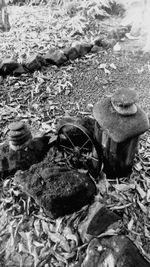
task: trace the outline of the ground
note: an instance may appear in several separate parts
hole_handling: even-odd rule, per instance
[[[121,87],[126,88],[134,88],[139,95],[139,104],[149,115],[150,91],[150,53],[145,54],[141,51],[141,47],[136,40],[130,40],[127,37],[119,43],[121,49],[117,52],[112,48],[107,50],[102,48],[97,54],[91,53],[80,59],[70,62],[59,68],[55,66],[44,67],[39,71],[17,77],[0,77],[0,95],[1,101],[0,105],[1,119],[0,123],[1,129],[1,143],[6,139],[6,133],[8,124],[16,119],[22,119],[30,125],[33,134],[38,135],[44,131],[54,132],[56,123],[62,116],[67,115],[73,116],[83,114],[91,115],[93,106],[97,101]],[[107,205],[114,210],[118,210],[124,213],[124,222],[129,236],[150,260],[150,225],[149,227],[150,213],[149,205],[150,199],[150,186],[149,175],[150,161],[149,157],[150,149],[150,140],[149,131],[141,137],[139,148],[139,153],[136,158],[133,173],[130,178],[124,178],[112,185],[110,181],[106,182],[107,191],[104,184],[100,184],[102,193]],[[1,57],[8,55],[22,59],[23,55],[29,49],[31,54],[35,52],[47,51],[51,44],[55,45],[56,39],[46,40],[46,32],[48,29],[43,28],[43,32],[39,30],[42,25],[26,18],[28,18],[36,15],[36,8],[34,8],[34,14],[29,13],[31,8],[17,7],[17,16],[12,19],[13,26],[10,33],[2,34],[4,38],[1,53]],[[27,219],[27,235],[31,225],[40,222],[43,233],[47,234],[47,226],[43,226],[45,222],[55,233],[59,226],[61,237],[66,235],[61,222],[51,222],[46,218],[42,219],[43,214],[20,219],[14,216],[13,221],[9,218],[11,222],[8,232],[15,236],[19,230],[22,234],[22,240],[26,239],[31,242],[31,237],[24,237],[22,229],[22,222]],[[19,250],[23,253],[29,253],[35,263],[37,258],[44,262],[44,258],[36,257],[29,247],[24,249],[20,244]],[[56,261],[61,261],[62,266],[67,266],[61,255],[67,256],[71,251],[67,251],[63,254],[58,248],[57,255],[54,252]],[[40,236],[34,240],[34,247],[41,251],[41,256],[43,247],[40,240]],[[23,37],[22,29],[26,24],[26,35],[23,42],[18,33]],[[20,226],[16,226],[16,232],[11,232],[10,228],[14,225],[18,225],[18,219]],[[52,238],[52,236],[41,239],[48,247],[48,238]],[[74,232],[70,232],[74,235],[76,246],[80,245]],[[58,244],[59,236],[55,236],[53,242]],[[63,42],[67,45],[67,36],[65,40],[59,41],[59,45]],[[7,202],[5,198],[5,201],[1,200],[2,205]],[[36,29],[40,33],[38,37],[36,34]],[[60,30],[55,29],[58,35]],[[41,12],[46,12],[44,7]],[[22,48],[18,47],[22,42]],[[106,26],[103,30],[108,30]],[[35,34],[35,39],[33,36],[33,31]],[[9,243],[9,238],[5,240]],[[37,7],[37,16],[39,11]],[[17,35],[17,41],[14,39]],[[37,47],[34,43],[38,43]],[[23,11],[24,16],[21,15]]]

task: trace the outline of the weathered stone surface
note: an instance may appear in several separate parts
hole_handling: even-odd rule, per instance
[[[86,253],[86,257],[81,265],[81,267],[98,267],[102,266],[113,267],[149,267],[150,263],[141,255],[138,249],[132,242],[130,239],[122,235],[118,236],[116,236],[100,238],[96,238],[92,239],[88,246]]]
[[[101,51],[101,47],[97,45],[94,45],[91,49],[92,54],[93,53],[96,53],[100,51]]]
[[[134,104],[138,101],[138,96],[135,90],[130,89],[126,88],[120,88],[122,89],[118,89],[111,97],[111,101],[114,105],[118,106],[122,106],[124,107]]]
[[[100,47],[102,47],[106,49],[113,47],[116,43],[117,41],[115,39],[111,38],[107,37],[109,36],[105,36],[101,35],[103,36],[97,37],[94,41],[94,45],[96,45]]]
[[[45,136],[43,137],[35,138],[31,140],[27,147],[23,147],[16,151],[10,148],[10,146],[8,142],[7,142],[2,146],[0,148],[0,178],[4,179],[5,178],[9,175],[14,175],[17,170],[24,170],[29,169],[29,167],[33,164],[40,162],[44,157],[48,151],[50,147],[49,142],[49,137]],[[25,135],[24,140],[20,140],[20,142],[25,141],[26,141],[26,137]],[[15,141],[13,139],[13,146]]]
[[[108,97],[95,104],[93,110],[93,114],[95,118],[99,124],[104,130],[108,131],[109,135],[112,139],[113,140],[118,143],[122,142],[129,138],[140,135],[141,134],[145,132],[149,127],[149,122],[147,117],[144,111],[137,105],[137,111],[135,115],[127,116],[122,116],[116,112],[112,106],[110,97]]]
[[[42,56],[38,55],[34,55],[29,58],[28,59],[26,63],[26,66],[29,71],[33,72],[33,71],[41,69],[42,66],[45,65],[46,65],[46,61],[45,60]]]
[[[104,36],[100,36],[100,37],[95,38],[94,42],[93,40],[94,45],[98,46],[102,46],[102,42],[104,38]]]
[[[82,57],[88,53],[89,53],[92,47],[92,44],[83,42],[83,43],[78,42],[74,42],[72,45],[72,47],[76,49],[77,52],[79,57]]]
[[[121,219],[119,216],[107,208],[105,207],[103,207],[98,210],[98,211],[94,216],[88,226],[87,230],[87,234],[94,235],[92,236],[97,236],[104,232],[113,224]]]
[[[19,65],[13,72],[13,73],[14,76],[18,76],[22,74],[27,73],[26,69],[20,64]]]
[[[67,58],[63,51],[59,50],[58,51],[54,51],[50,50],[44,57],[47,63],[50,64],[56,65],[59,66],[63,64],[67,61]]]
[[[1,76],[10,75],[14,74],[14,71],[20,67],[20,64],[16,62],[10,58],[6,58],[1,62],[0,67],[0,74]]]
[[[54,164],[54,155],[49,153],[47,159],[39,164],[32,166],[29,171],[21,172],[17,172],[15,176],[15,183],[22,186],[22,190],[34,198],[37,203],[45,210],[46,214],[51,217],[55,218],[69,214],[78,210],[85,205],[89,204],[93,199],[96,192],[96,187],[94,183],[89,176],[85,173],[80,173],[75,170],[70,170],[66,167],[61,166]]]
[[[137,110],[137,106],[134,104],[132,104],[128,106],[122,107],[124,106],[117,106],[112,103],[112,105],[118,114],[119,112],[120,115],[127,116],[128,116],[136,114]]]
[[[124,27],[122,26],[118,28],[117,29],[110,32],[109,31],[108,37],[111,38],[116,39],[114,40],[118,41],[123,38],[125,37],[126,33],[130,31],[129,27]]]
[[[79,56],[77,51],[75,47],[72,47],[64,49],[64,53],[67,58],[71,60],[73,60],[77,58],[79,57],[77,56]]]
[[[97,202],[96,202],[90,206],[86,217],[82,223],[80,224],[78,229],[80,233],[81,237],[81,238],[83,242],[91,240],[94,237],[92,236],[97,236],[105,232],[109,228],[113,229],[118,225],[121,218],[113,212],[106,208],[103,203]]]
[[[117,41],[114,39],[113,39],[106,38],[102,40],[101,45],[102,47],[106,49],[111,48],[115,45]]]

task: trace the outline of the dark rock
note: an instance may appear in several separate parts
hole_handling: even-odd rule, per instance
[[[106,208],[103,204],[99,202],[96,202],[90,206],[86,217],[80,224],[78,230],[80,233],[81,238],[83,242],[91,240],[94,236],[97,236],[103,233],[109,229],[113,229],[117,227],[119,228],[121,224],[121,219],[118,215]]]
[[[92,44],[87,43],[83,42],[84,43],[75,42],[73,45],[72,43],[72,47],[76,49],[77,52],[79,57],[82,57],[88,53],[89,53],[92,47]]]
[[[63,64],[67,61],[67,58],[63,51],[60,50],[56,51],[50,50],[44,57],[47,63],[50,64],[56,65],[59,66]]]
[[[94,45],[91,49],[92,54],[93,53],[96,53],[100,51],[101,51],[101,50],[100,46],[96,45]]]
[[[13,73],[14,76],[18,76],[27,72],[25,68],[24,69],[23,65],[19,64],[19,65],[13,72]]]
[[[96,45],[100,47],[102,47],[106,49],[113,47],[116,43],[116,40],[112,38],[107,37],[109,36],[103,36],[103,35],[99,37],[94,40],[94,45]]]
[[[31,57],[27,59],[26,66],[26,67],[29,71],[34,72],[36,70],[42,69],[40,68],[44,65],[46,65],[46,61],[45,60],[42,56],[38,55],[35,55],[31,56]]]
[[[106,38],[102,40],[101,45],[102,47],[106,49],[111,48],[115,45],[117,41],[114,39],[113,39]]]
[[[83,32],[81,32],[77,30],[71,34],[71,37],[79,36],[83,36]]]
[[[101,20],[101,21],[108,18],[109,16],[106,12],[105,16],[104,14],[96,14],[94,15],[95,19]]]
[[[130,239],[122,235],[118,236],[117,236],[98,238],[94,238],[89,244],[86,252],[86,256],[82,264],[81,263],[81,267],[96,267],[100,266],[115,267],[149,267],[150,263],[141,255],[138,249],[133,243]]]
[[[109,226],[116,222],[120,220],[121,218],[113,212],[106,208],[107,207],[103,207],[98,210],[98,211],[94,216],[89,224],[88,228],[87,229],[87,234],[94,235],[92,236],[97,236],[102,233],[106,231]]]
[[[14,179],[16,184],[21,185],[23,191],[24,191],[35,199],[36,202],[43,208],[47,215],[51,217],[55,218],[69,214],[74,212],[78,210],[85,205],[89,204],[93,199],[96,192],[96,187],[94,183],[88,175],[84,173],[80,173],[75,170],[70,170],[66,167],[60,166],[51,162],[54,160],[53,152],[51,156],[49,151],[47,159],[39,164],[32,166],[28,171],[22,172],[17,172]],[[45,167],[51,165],[51,167]]]
[[[10,58],[7,58],[3,60],[0,65],[0,74],[1,76],[10,75],[14,74],[14,71],[21,66],[20,65],[20,64],[16,62]]]
[[[119,27],[118,29],[111,31],[108,35],[109,38],[112,38],[116,40],[117,41],[118,41],[125,37],[126,33],[129,32],[129,28],[127,27]]]
[[[97,37],[94,41],[94,45],[99,46],[99,47],[102,46],[102,42],[104,38],[103,36],[99,36],[101,37]]]
[[[64,49],[64,53],[67,58],[71,60],[73,60],[79,57],[78,53],[75,47],[72,47]]]

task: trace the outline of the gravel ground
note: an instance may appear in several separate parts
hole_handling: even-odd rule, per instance
[[[88,104],[94,104],[103,97],[110,94],[119,88],[134,88],[139,95],[139,104],[143,107],[146,112],[149,112],[150,94],[150,71],[149,66],[150,55],[134,51],[124,50],[116,53],[111,50],[109,51],[102,51],[95,55],[91,55],[91,57],[84,58],[72,63],[70,70],[65,69],[70,76],[70,80],[73,86],[71,92],[68,96],[61,94],[56,97],[56,99],[59,103],[64,111],[67,110],[74,110],[78,108],[79,110],[86,111],[88,107]],[[101,64],[102,64],[106,64],[106,74]],[[113,63],[115,65],[110,65]]]

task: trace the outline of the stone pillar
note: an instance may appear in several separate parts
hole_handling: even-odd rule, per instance
[[[134,90],[126,89],[122,89],[115,92],[112,97],[108,97],[99,102],[95,104],[93,111],[94,118],[96,119],[95,128],[95,132],[96,138],[102,149],[103,153],[104,172],[105,172],[108,178],[112,179],[118,177],[128,176],[131,172],[135,155],[138,149],[138,143],[139,135],[145,132],[149,127],[149,123],[148,118],[143,110],[136,103],[138,98],[136,93]]]

